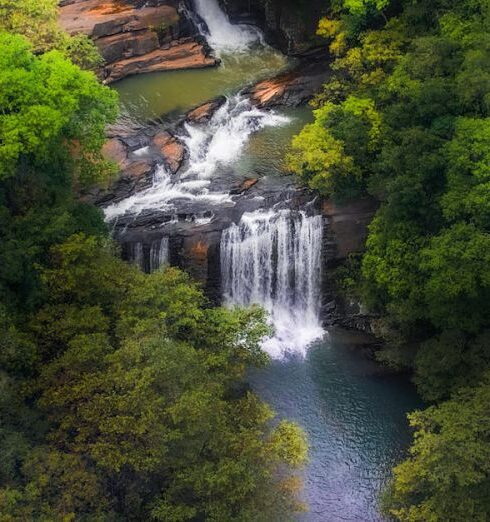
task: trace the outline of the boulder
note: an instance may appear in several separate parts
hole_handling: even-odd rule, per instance
[[[230,194],[234,195],[238,195],[242,194],[246,192],[256,185],[259,181],[259,179],[257,178],[247,178],[241,183],[230,191]]]
[[[120,140],[116,138],[111,138],[103,145],[102,150],[102,154],[106,160],[112,161],[116,163],[122,171],[127,165],[128,159],[128,151],[126,145]]]
[[[184,144],[167,131],[161,131],[156,134],[153,139],[153,145],[161,155],[167,167],[173,175],[180,169],[180,168],[185,158],[186,150]]]
[[[186,117],[186,121],[189,123],[199,124],[208,122],[219,108],[226,103],[226,97],[222,96],[203,104],[194,109],[187,113]]]

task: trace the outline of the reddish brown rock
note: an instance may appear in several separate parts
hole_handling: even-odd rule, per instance
[[[114,82],[130,75],[158,71],[208,67],[217,65],[218,61],[208,55],[208,48],[197,41],[197,33],[190,22],[184,18],[182,22],[176,8],[171,5],[164,5],[136,7],[130,0],[74,0],[62,2],[60,8],[60,25],[70,34],[84,33],[94,40],[106,62],[102,75],[106,83]]]
[[[112,138],[105,143],[102,148],[102,153],[105,159],[112,161],[118,164],[121,170],[127,166],[128,156],[128,152],[126,147],[120,140],[116,138]]]
[[[135,56],[140,56],[151,52],[159,48],[159,40],[156,32],[150,30],[146,30],[135,33],[122,33],[98,39],[96,42],[102,56],[107,63],[114,63],[122,57],[126,59]]]
[[[175,8],[167,5],[155,7],[145,7],[138,9],[126,0],[78,0],[72,3],[63,5],[60,9],[60,25],[70,34],[84,33],[94,38],[98,38],[116,34],[142,30],[152,27],[170,27],[178,22],[179,16]]]
[[[116,203],[128,197],[135,192],[142,190],[150,186],[153,178],[153,166],[152,162],[144,161],[136,161],[127,165],[118,175],[118,176],[107,188],[93,187],[84,193],[80,195],[80,200],[98,205],[103,205],[111,203]]]
[[[269,105],[279,101],[283,97],[287,87],[294,79],[294,77],[289,75],[279,78],[260,82],[251,90],[250,95],[253,102],[261,106]]]
[[[177,172],[183,163],[185,156],[185,146],[176,138],[168,132],[164,131],[156,134],[153,139],[153,143],[163,157],[166,165],[173,174]]]
[[[223,96],[212,101],[205,103],[189,112],[186,116],[186,121],[190,123],[195,123],[199,124],[208,122],[217,110],[226,102],[226,98]]]
[[[316,94],[320,91],[323,85],[331,73],[327,61],[310,63],[306,61],[293,71],[283,73],[274,78],[259,82],[248,91],[251,101],[258,106],[262,108],[282,105],[289,106],[298,106],[306,103]]]
[[[188,42],[183,44],[179,44],[168,49],[159,49],[147,54],[119,61],[109,65],[105,69],[105,80],[108,84],[130,75],[152,72],[211,67],[215,66],[217,62],[215,58],[207,56],[203,46],[195,42]]]

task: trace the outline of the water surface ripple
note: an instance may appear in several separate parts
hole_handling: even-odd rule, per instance
[[[311,346],[305,357],[289,355],[281,360],[274,360],[267,369],[253,372],[250,377],[251,385],[282,417],[297,421],[307,433],[310,447],[309,463],[305,471],[305,499],[309,505],[309,512],[298,520],[313,522],[326,522],[349,521],[378,522],[383,520],[378,511],[378,495],[389,476],[391,468],[402,458],[410,439],[406,413],[422,406],[413,387],[405,378],[383,374],[378,366],[361,355],[348,334],[333,333]]]

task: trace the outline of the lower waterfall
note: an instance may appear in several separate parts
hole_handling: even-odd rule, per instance
[[[243,214],[238,226],[234,224],[223,232],[221,243],[221,271],[225,304],[245,306],[258,303],[269,312],[275,335],[264,343],[264,349],[273,357],[282,357],[286,352],[304,353],[309,344],[323,334],[320,318],[321,304],[321,260],[323,221],[321,216],[308,216],[305,212],[288,210],[260,211]]]

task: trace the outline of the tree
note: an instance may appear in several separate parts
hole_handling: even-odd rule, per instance
[[[482,522],[486,521],[490,515],[490,416],[488,410],[490,399],[490,380],[488,375],[479,386],[464,389],[456,394],[452,399],[439,406],[410,414],[410,424],[415,430],[415,437],[408,459],[396,467],[394,480],[385,500],[386,510],[400,520],[406,522],[448,521],[457,522],[477,521]]]
[[[81,70],[55,50],[38,57],[33,55],[26,40],[21,37],[2,33],[0,37],[2,52],[0,59],[0,178],[16,175],[21,164],[24,170],[29,164],[35,167],[48,166],[57,160],[72,168],[74,180],[84,183],[99,181],[108,173],[108,166],[100,154],[100,148],[105,139],[104,134],[105,125],[114,119],[117,113],[117,98],[115,93],[100,84],[92,73]]]

